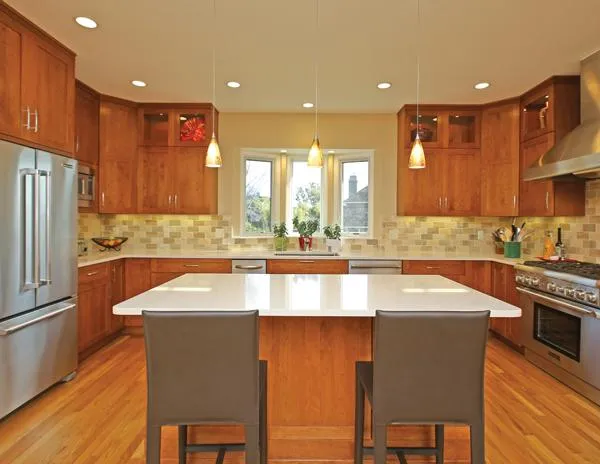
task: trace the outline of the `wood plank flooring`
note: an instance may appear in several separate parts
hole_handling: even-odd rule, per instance
[[[75,380],[55,387],[0,422],[0,464],[144,463],[145,405],[145,381],[143,339],[136,337],[122,337],[83,362]],[[531,463],[546,464],[558,463],[571,464],[600,462],[600,408],[528,363],[525,359],[493,338],[489,345],[486,369],[486,426],[487,462],[495,464]],[[176,463],[176,433],[174,427],[163,428],[163,451],[168,464]],[[196,455],[187,462],[202,463],[214,462],[214,457]],[[302,461],[302,464],[340,464],[350,461]],[[226,462],[230,464],[243,463],[241,455],[232,455]],[[277,464],[300,464],[293,461],[270,461]],[[414,459],[408,462],[425,462]]]

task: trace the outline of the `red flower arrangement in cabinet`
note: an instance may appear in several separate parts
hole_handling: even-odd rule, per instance
[[[200,142],[206,140],[206,126],[205,121],[203,117],[193,116],[195,117],[188,118],[180,127],[180,141]]]

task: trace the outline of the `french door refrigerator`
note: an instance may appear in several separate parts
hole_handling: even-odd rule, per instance
[[[0,140],[0,419],[60,380],[67,379],[75,372],[77,365],[77,306],[76,191],[77,162],[71,159]]]

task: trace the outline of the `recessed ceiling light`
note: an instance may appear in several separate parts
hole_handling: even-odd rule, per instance
[[[335,150],[328,150],[328,152],[326,153],[331,154],[335,154]]]
[[[391,83],[387,82],[381,82],[377,84],[377,87],[380,89],[389,89],[392,85]]]
[[[314,106],[314,104],[310,102],[306,102],[301,105],[305,108],[313,108]]]
[[[139,80],[134,80],[130,82],[133,86],[140,87],[145,87],[147,86],[146,82]]]
[[[486,82],[478,82],[480,83],[476,83],[474,86],[475,89],[479,90],[488,89],[486,88],[490,87],[490,83]]]
[[[238,82],[234,81],[229,81],[225,84],[229,87],[232,88],[238,88],[242,85]]]
[[[81,16],[75,18],[75,22],[82,27],[86,28],[87,29],[94,29],[98,27],[98,24],[92,19],[88,17]]]
[[[286,149],[282,149],[281,151],[280,149],[280,153],[285,154],[283,153],[287,153],[287,150]]]

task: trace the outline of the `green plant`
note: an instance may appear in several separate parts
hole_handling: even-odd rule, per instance
[[[341,229],[340,225],[337,224],[333,225],[327,225],[323,230],[324,234],[327,239],[338,240],[342,239],[341,238]]]
[[[312,219],[300,221],[297,215],[293,219],[293,225],[300,237],[311,237],[318,230],[319,226],[319,221],[315,219]]]
[[[281,238],[286,238],[288,234],[287,228],[286,224],[282,222],[283,223],[273,225],[273,229],[274,237]]]

